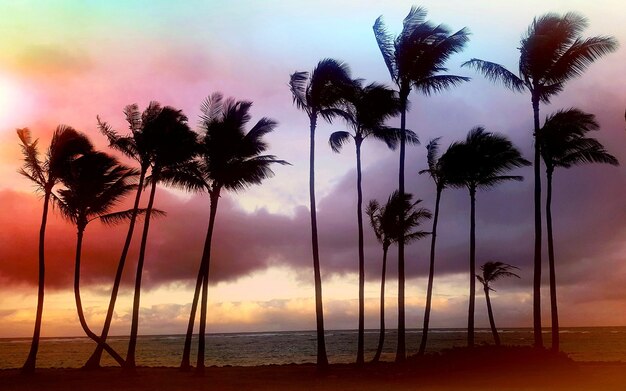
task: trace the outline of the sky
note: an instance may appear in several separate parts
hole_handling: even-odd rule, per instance
[[[6,0],[0,6],[0,142],[0,337],[26,337],[32,334],[36,302],[37,242],[42,202],[30,183],[17,173],[22,159],[15,128],[29,128],[44,150],[57,124],[68,124],[87,134],[99,149],[107,150],[106,140],[97,130],[96,115],[125,132],[123,107],[134,102],[144,109],[152,99],[183,110],[195,129],[203,100],[213,92],[252,102],[253,122],[265,116],[278,120],[278,129],[267,137],[271,153],[292,164],[275,168],[275,176],[259,186],[222,196],[217,217],[209,296],[208,332],[224,332],[315,329],[308,195],[308,118],[294,107],[288,85],[290,73],[311,70],[322,58],[336,58],[349,64],[353,76],[390,85],[391,81],[371,29],[376,18],[382,14],[390,32],[398,34],[411,1],[225,1],[57,1],[43,2]],[[563,92],[541,108],[541,118],[561,108],[576,107],[596,115],[601,130],[594,135],[622,162],[626,162],[624,65],[626,38],[622,1],[538,1],[422,1],[431,21],[447,25],[453,32],[467,26],[472,34],[465,50],[449,59],[449,73],[473,78],[469,83],[430,97],[412,93],[407,125],[418,134],[423,144],[407,149],[406,187],[426,208],[434,208],[434,184],[418,171],[426,167],[425,143],[440,136],[443,149],[477,125],[507,135],[529,159],[532,155],[532,116],[530,97],[493,85],[460,64],[471,58],[486,59],[516,70],[519,40],[534,17],[549,12],[576,11],[588,18],[589,26],[582,35],[613,35],[623,47],[593,64],[580,78],[570,81]],[[626,169],[599,165],[556,170],[553,208],[561,323],[565,326],[626,325],[626,200]],[[142,292],[140,327],[141,334],[185,333],[208,217],[208,196],[159,187],[155,204],[169,214],[151,224]],[[330,329],[357,328],[357,252],[355,156],[351,144],[337,155],[326,144],[331,131],[346,129],[342,122],[320,123],[316,135],[316,190],[326,326]],[[477,193],[477,264],[497,260],[519,266],[521,278],[497,281],[492,300],[499,327],[531,327],[533,222],[532,167],[515,171],[527,179]],[[465,190],[445,190],[441,206],[432,327],[465,327],[467,309],[469,238],[469,196]],[[46,245],[47,270],[42,336],[81,336],[72,290],[75,229],[54,210],[49,220]],[[105,228],[94,221],[85,232],[82,281],[83,304],[90,327],[101,328],[126,228]],[[364,199],[384,202],[397,185],[398,154],[371,140],[363,148]],[[429,239],[407,247],[407,327],[421,327],[425,295]],[[366,328],[377,328],[382,249],[366,226]],[[137,247],[134,243],[112,326],[112,334],[128,334]],[[386,307],[389,326],[396,318],[395,247],[390,251]],[[488,327],[484,298],[478,294],[476,320],[478,327]],[[547,277],[543,286],[544,325],[549,325]]]

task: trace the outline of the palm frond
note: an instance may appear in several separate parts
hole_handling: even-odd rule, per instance
[[[91,220],[98,219],[104,224],[110,226],[116,225],[122,223],[131,219],[135,213],[137,217],[143,216],[147,213],[147,209],[141,208],[136,210],[132,209],[100,215],[96,216]],[[152,208],[151,211],[151,218],[158,217],[164,217],[168,214],[160,209]]]
[[[438,163],[439,157],[439,141],[442,137],[438,137],[430,140],[426,147],[427,151],[427,163],[430,171],[434,171]]]
[[[500,83],[505,87],[516,92],[520,92],[524,91],[526,87],[524,81],[501,65],[491,62],[474,58],[460,65],[463,67],[467,67],[472,68],[484,75],[486,79],[495,83]]]
[[[374,35],[392,80],[398,84],[398,72],[395,57],[395,48],[393,36],[388,32],[381,16],[379,16],[376,20],[373,26]]]
[[[38,185],[42,190],[45,185],[46,180],[42,163],[39,158],[39,153],[37,148],[38,140],[32,141],[31,134],[28,128],[23,128],[15,130],[21,142],[21,146],[23,156],[24,164],[22,168],[18,172]]]
[[[407,244],[424,238],[431,234],[431,232],[421,231],[415,231],[417,232],[412,232],[406,235],[405,234],[404,240]]]
[[[413,88],[425,95],[429,96],[434,93],[438,93],[461,84],[463,82],[469,81],[471,79],[468,77],[452,75],[434,75],[422,79],[418,82],[413,84]]]
[[[219,92],[215,92],[204,100],[201,105],[201,117],[202,121],[209,122],[216,120],[223,111],[224,108],[223,103],[223,95]]]
[[[169,186],[189,191],[208,191],[209,185],[206,181],[202,170],[202,166],[200,162],[194,160],[188,161],[162,169],[159,175],[159,181],[167,186]]]
[[[329,144],[333,152],[339,153],[344,145],[347,144],[352,136],[349,132],[345,131],[336,131],[331,134],[329,138]]]
[[[309,80],[309,72],[295,72],[290,75],[290,80],[289,84],[291,92],[292,92],[293,102],[298,109],[305,111],[310,115],[309,107],[307,101],[307,84]]]
[[[142,126],[142,114],[139,110],[138,104],[131,104],[124,107],[124,112],[126,120],[129,125],[129,129],[132,133],[140,131]],[[100,123],[99,117],[98,120]]]
[[[586,69],[589,66],[598,59],[617,50],[618,44],[615,38],[607,36],[598,36],[587,38],[577,38],[573,43],[555,62],[544,79],[546,83],[553,83],[562,82],[574,77],[580,76]]]

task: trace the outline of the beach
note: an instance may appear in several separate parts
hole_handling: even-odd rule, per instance
[[[391,364],[368,366],[360,370],[351,365],[340,364],[332,365],[326,373],[319,373],[313,364],[287,365],[274,365],[247,367],[208,367],[204,376],[181,372],[176,368],[154,368],[140,367],[135,374],[126,374],[119,368],[105,368],[95,371],[76,369],[40,369],[35,375],[26,377],[14,369],[0,371],[0,383],[3,391],[50,390],[114,390],[118,391],[163,390],[210,390],[214,391],[245,390],[322,390],[326,391],[411,390],[430,390],[434,391],[453,390],[585,390],[623,390],[626,386],[626,363],[576,363],[569,368],[495,368],[487,366],[481,369],[455,368],[427,373],[423,370],[406,366],[397,367]]]

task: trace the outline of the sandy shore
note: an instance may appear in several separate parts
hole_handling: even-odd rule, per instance
[[[332,391],[415,390],[553,390],[560,391],[587,390],[618,391],[626,390],[626,363],[577,363],[565,367],[552,367],[500,368],[489,365],[471,369],[452,365],[447,369],[425,370],[407,365],[400,367],[391,364],[371,365],[358,369],[351,365],[332,365],[327,373],[319,374],[314,365],[294,365],[243,367],[209,367],[203,377],[181,372],[176,368],[138,368],[136,375],[124,374],[120,368],[105,368],[95,371],[76,369],[41,369],[33,376],[22,376],[18,370],[0,370],[0,390],[112,390],[116,391],[133,390],[205,390],[218,391],[241,390],[328,390]]]

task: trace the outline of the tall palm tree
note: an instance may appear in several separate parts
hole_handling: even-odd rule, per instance
[[[470,217],[470,285],[468,319],[468,335],[467,340],[469,348],[474,346],[475,275],[475,210],[476,190],[482,188],[491,188],[505,181],[512,180],[522,181],[523,177],[504,174],[515,168],[530,165],[530,162],[523,158],[517,148],[503,135],[487,132],[481,127],[474,127],[468,134],[464,141],[453,143],[446,152],[442,161],[443,168],[447,174],[447,182],[450,187],[466,187],[469,191],[471,204]]]
[[[583,38],[580,34],[588,25],[587,19],[576,13],[570,12],[562,16],[554,13],[549,13],[535,18],[521,40],[519,66],[517,75],[497,63],[476,59],[472,59],[463,64],[480,72],[489,80],[502,83],[506,87],[517,92],[530,91],[534,120],[534,130],[533,137],[537,137],[540,128],[539,103],[549,103],[551,98],[563,90],[567,81],[582,74],[585,69],[598,58],[616,50],[617,42],[613,37],[601,36]],[[533,304],[534,346],[543,347],[541,323],[541,246],[542,242],[541,213],[540,143],[534,142],[534,208],[535,228],[534,251]]]
[[[427,95],[447,89],[470,79],[460,76],[441,74],[447,71],[445,64],[451,55],[461,51],[468,40],[469,31],[465,28],[451,34],[449,29],[442,25],[435,25],[425,20],[427,12],[423,7],[412,7],[403,23],[403,31],[395,38],[388,33],[382,20],[382,16],[377,19],[373,27],[375,37],[392,79],[398,88],[400,103],[400,127],[401,131],[399,165],[399,192],[404,194],[405,188],[404,181],[405,149],[406,139],[404,135],[406,128],[406,114],[408,106],[408,97],[412,89]],[[398,314],[398,343],[396,361],[404,361],[406,357],[405,345],[404,274],[404,239],[401,237],[398,243],[399,275]]]
[[[587,132],[599,129],[599,125],[595,120],[594,115],[585,113],[577,109],[569,109],[556,112],[548,117],[539,133],[539,139],[542,158],[546,167],[547,184],[546,195],[546,218],[549,264],[552,341],[552,350],[559,352],[559,327],[556,284],[555,263],[551,207],[552,199],[552,181],[554,169],[558,167],[569,168],[575,165],[586,163],[604,163],[614,165],[619,165],[617,159],[606,151],[600,142],[593,138],[586,137]]]
[[[428,169],[421,170],[418,174],[429,174],[436,186],[436,199],[433,223],[431,234],[431,242],[429,266],[429,273],[422,333],[418,354],[422,356],[425,352],[428,336],[430,315],[431,309],[434,277],[435,255],[435,249],[437,233],[437,228],[441,195],[447,184],[446,174],[442,166],[441,158],[439,155],[439,138],[435,138],[429,142],[426,147],[427,151],[427,159]]]
[[[317,125],[318,115],[329,122],[336,116],[341,114],[340,105],[347,92],[351,88],[352,82],[348,65],[333,59],[323,59],[317,65],[313,72],[296,72],[291,74],[289,84],[295,106],[306,113],[310,124],[309,184],[313,265],[314,274],[316,316],[317,344],[317,368],[323,370],[328,367],[328,362],[325,345],[322,289],[318,242],[315,191],[315,172],[314,168],[315,144],[315,132]]]
[[[77,226],[77,241],[75,259],[74,294],[80,323],[85,333],[93,340],[104,347],[120,365],[124,364],[123,358],[91,330],[86,321],[83,311],[80,293],[80,273],[83,236],[88,223],[94,220],[98,219],[107,224],[117,223],[133,215],[133,210],[111,213],[111,208],[136,186],[133,182],[137,175],[136,171],[122,166],[113,158],[101,152],[90,152],[76,159],[67,166],[61,178],[64,188],[59,191],[59,196],[54,198],[62,215]]]
[[[402,197],[398,191],[394,191],[388,199],[386,204],[382,208],[376,200],[371,200],[368,205],[366,213],[369,217],[371,225],[378,240],[382,244],[383,250],[381,281],[380,308],[380,329],[378,346],[372,362],[378,362],[380,358],[384,344],[385,332],[385,290],[387,255],[388,249],[392,243],[398,242],[398,238],[402,236],[407,244],[424,237],[430,233],[419,230],[415,230],[424,220],[432,217],[431,212],[424,208],[418,207],[422,200],[417,200],[412,203],[412,195],[405,193]],[[404,224],[399,223],[402,216],[407,216],[404,220]]]
[[[162,109],[158,102],[152,101],[142,114],[136,104],[127,105],[124,109],[125,116],[129,126],[130,134],[122,136],[117,133],[108,123],[104,122],[98,117],[98,128],[107,137],[110,147],[120,152],[124,155],[138,162],[139,166],[139,177],[132,212],[130,216],[128,230],[118,265],[112,289],[108,308],[100,337],[102,342],[106,341],[112,320],[126,260],[134,232],[142,192],[144,188],[145,179],[151,163],[151,156],[143,139],[143,130],[146,125],[156,118],[158,114]],[[85,365],[86,368],[99,368],[104,345],[99,343]]]
[[[272,176],[271,164],[289,164],[271,155],[262,155],[269,146],[262,138],[275,129],[277,122],[268,118],[261,118],[247,133],[245,128],[251,117],[249,113],[252,103],[248,101],[236,101],[231,98],[224,101],[222,93],[214,93],[202,104],[201,126],[203,131],[200,154],[202,161],[199,166],[202,183],[209,195],[210,207],[210,217],[191,310],[181,368],[189,369],[189,360],[191,336],[201,289],[202,293],[199,332],[199,343],[196,369],[197,373],[203,373],[205,365],[205,337],[208,295],[208,283],[211,255],[211,244],[219,198],[222,190],[241,191],[252,185],[261,183],[265,179]]]
[[[59,125],[53,134],[51,142],[43,162],[40,158],[38,148],[38,140],[33,141],[30,132],[27,128],[18,129],[17,133],[21,143],[22,152],[24,156],[24,165],[18,172],[34,183],[37,191],[43,193],[43,210],[39,234],[38,255],[38,296],[34,331],[29,354],[22,368],[23,373],[32,373],[35,369],[40,336],[44,299],[45,273],[45,253],[44,248],[48,211],[53,189],[59,181],[63,169],[70,161],[92,149],[92,145],[86,137],[69,126]]]
[[[390,128],[385,125],[385,121],[398,113],[399,108],[397,94],[392,90],[382,85],[373,83],[363,88],[361,80],[355,80],[353,89],[346,99],[345,112],[343,116],[348,126],[353,129],[353,134],[347,131],[338,131],[331,134],[329,141],[331,149],[335,152],[340,152],[342,146],[352,138],[355,142],[357,165],[357,209],[359,272],[359,306],[357,364],[361,366],[364,362],[364,292],[365,278],[362,204],[363,200],[362,193],[361,146],[364,140],[370,136],[386,143],[390,149],[396,149],[399,132],[395,129]],[[417,139],[412,131],[410,138],[414,143]]]
[[[188,126],[186,117],[181,110],[166,106],[159,111],[154,118],[143,126],[142,137],[145,149],[150,156],[151,173],[150,180],[150,194],[146,210],[137,266],[134,291],[131,330],[124,368],[132,371],[136,367],[135,360],[135,355],[138,331],[139,312],[141,283],[151,216],[153,209],[156,187],[163,177],[167,177],[169,182],[172,182],[169,171],[183,171],[178,169],[190,162],[198,153],[197,136]]]
[[[477,274],[476,277],[483,285],[486,301],[491,330],[496,346],[500,346],[500,340],[495,323],[490,297],[489,292],[494,290],[489,284],[502,277],[515,277],[520,278],[520,276],[510,270],[519,268],[508,264],[500,262],[489,261],[482,265],[480,268],[482,272],[482,276]]]

